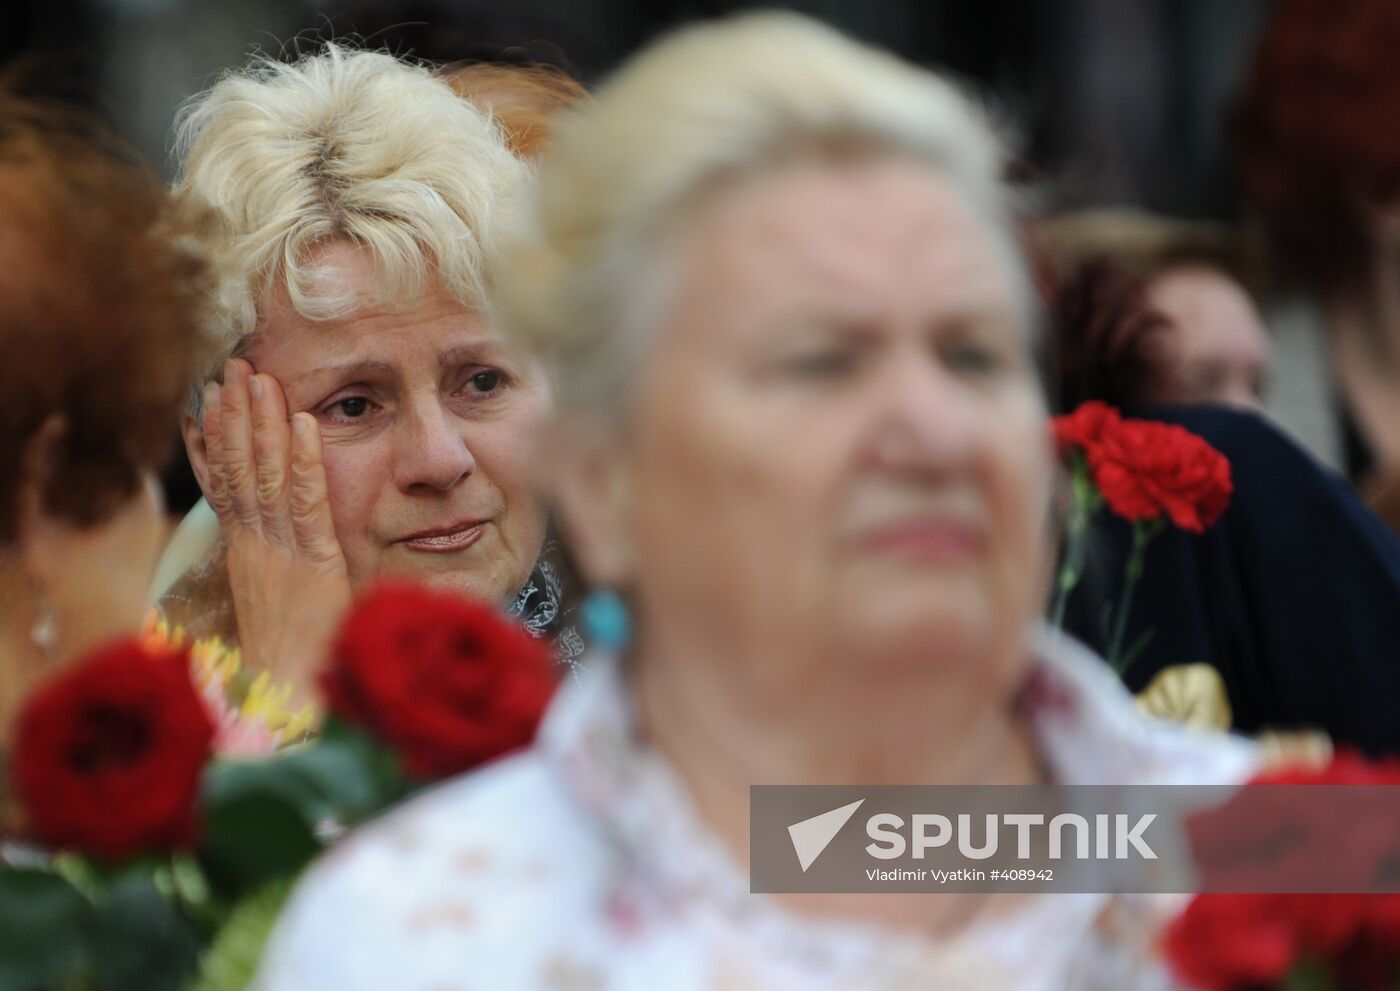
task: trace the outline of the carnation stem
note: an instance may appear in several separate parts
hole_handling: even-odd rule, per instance
[[[1146,549],[1151,540],[1160,532],[1164,525],[1164,520],[1159,517],[1152,520],[1135,522],[1133,529],[1133,546],[1125,568],[1125,578],[1123,594],[1119,603],[1106,659],[1110,667],[1121,676],[1128,660],[1122,654],[1123,639],[1125,635],[1134,593],[1144,571]]]
[[[1063,629],[1068,598],[1082,577],[1087,550],[1088,523],[1101,500],[1090,478],[1086,461],[1082,452],[1075,451],[1072,460],[1072,502],[1066,526],[1066,543],[1064,556],[1056,580],[1056,592],[1051,614],[1051,624],[1058,629]]]

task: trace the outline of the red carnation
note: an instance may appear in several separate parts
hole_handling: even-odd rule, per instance
[[[1080,405],[1070,414],[1053,418],[1052,427],[1057,446],[1062,455],[1075,447],[1088,451],[1096,446],[1105,432],[1113,429],[1122,422],[1117,410],[1100,401],[1088,401]]]
[[[109,862],[141,852],[162,852],[191,845],[195,836],[194,810],[201,772],[210,755],[215,730],[192,684],[186,652],[151,648],[132,637],[101,648],[39,687],[25,703],[19,715],[11,758],[14,784],[28,827],[41,842],[56,848],[71,848]]]
[[[1234,991],[1241,988],[1264,987],[1279,983],[1298,959],[1299,947],[1295,931],[1278,907],[1280,896],[1253,894],[1204,894],[1194,898],[1184,913],[1173,921],[1165,935],[1165,948],[1176,974],[1192,987],[1205,991]]]
[[[1103,497],[1114,512],[1132,522],[1155,519],[1166,513],[1177,526],[1198,533],[1215,522],[1228,506],[1233,489],[1229,461],[1203,439],[1179,426],[1152,421],[1127,419],[1110,426],[1086,452],[1090,471]]]
[[[1252,785],[1372,785],[1385,786],[1400,785],[1400,758],[1390,757],[1371,759],[1352,749],[1339,747],[1326,765],[1319,767],[1303,765],[1285,765],[1262,773],[1251,780]]]
[[[1062,454],[1076,447],[1083,451],[1095,485],[1114,512],[1131,522],[1154,520],[1166,513],[1177,526],[1199,533],[1216,521],[1228,506],[1233,490],[1229,461],[1202,438],[1179,426],[1154,421],[1122,418],[1115,409],[1095,400],[1081,404],[1073,413],[1053,420],[1054,437]]]
[[[1400,953],[1397,949],[1395,924],[1400,915],[1400,894],[1240,894],[1208,893],[1197,896],[1165,933],[1165,948],[1174,971],[1191,986],[1206,991],[1238,991],[1284,986],[1293,969],[1309,964],[1321,966],[1333,979],[1336,987],[1390,991],[1400,970]]]
[[[1308,964],[1323,968],[1337,987],[1390,990],[1400,972],[1400,894],[1244,894],[1208,893],[1197,896],[1166,931],[1165,950],[1177,974],[1196,988],[1226,991],[1282,986],[1295,969]],[[1232,805],[1255,796],[1254,807],[1242,819],[1245,825],[1263,826],[1275,818],[1282,833],[1303,831],[1308,857],[1325,857],[1336,870],[1347,873],[1345,861],[1361,857],[1364,878],[1374,878],[1396,845],[1387,799],[1378,792],[1371,797],[1369,813],[1386,821],[1368,823],[1365,803],[1333,815],[1325,806],[1338,800],[1333,794],[1324,802],[1311,803],[1291,791],[1266,787],[1285,785],[1335,785],[1368,786],[1376,790],[1400,785],[1400,762],[1393,759],[1372,762],[1358,754],[1343,751],[1327,767],[1274,770],[1255,777]],[[1266,847],[1278,840],[1256,829],[1253,843]],[[1271,793],[1280,796],[1276,809],[1268,805]],[[1200,840],[1193,825],[1193,842]]]
[[[323,685],[332,712],[378,736],[396,751],[410,775],[423,779],[440,778],[465,771],[531,741],[555,685],[551,655],[544,645],[488,605],[446,593],[408,586],[387,584],[376,587],[354,607],[340,631]]]

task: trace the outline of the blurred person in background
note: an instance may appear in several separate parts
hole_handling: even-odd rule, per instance
[[[1181,261],[1162,269],[1149,280],[1147,290],[1148,303],[1171,322],[1178,356],[1173,401],[1188,403],[1216,403],[1264,413],[1272,358],[1271,340],[1258,309],[1244,288],[1221,270],[1201,262]]]
[[[560,691],[534,748],[406,806],[344,842],[295,893],[254,986],[270,991],[323,987],[652,987],[662,974],[667,987],[1161,987],[1167,979],[1153,957],[1158,921],[1146,900],[1102,895],[763,896],[748,893],[749,784],[959,784],[1225,782],[1245,773],[1253,758],[1245,744],[1149,725],[1102,663],[1068,641],[1039,634],[1049,558],[1054,461],[1036,358],[1035,302],[1001,183],[1003,152],[976,108],[946,81],[794,15],[760,14],[685,29],[639,54],[558,130],[540,165],[534,225],[501,260],[504,322],[548,361],[559,393],[545,458],[564,531],[590,583],[612,594],[619,633]]]
[[[1129,406],[1147,403],[1217,403],[1262,413],[1266,407],[1273,357],[1272,341],[1249,287],[1259,285],[1258,264],[1252,264],[1239,236],[1219,225],[1169,220],[1128,210],[1099,210],[1060,215],[1037,224],[1034,237],[1062,291],[1111,310],[1117,299],[1160,317],[1160,327],[1138,341],[1142,346],[1150,335],[1152,354],[1139,356],[1157,366],[1138,382],[1124,382],[1114,405]]]
[[[1133,410],[1162,401],[1172,392],[1174,329],[1165,316],[1149,307],[1142,279],[1110,260],[1101,256],[1070,265],[1065,275],[1043,274],[1042,290],[1048,309],[1048,333],[1053,349],[1053,375],[1052,401],[1056,413],[1067,413],[1086,401],[1099,400],[1122,410]]]
[[[582,85],[559,70],[543,66],[520,66],[481,62],[444,68],[442,76],[459,96],[490,114],[504,133],[507,145],[518,157],[531,160],[540,154],[560,113],[584,99],[587,94]]]
[[[1340,5],[1323,0],[1284,0],[1276,5],[1248,73],[1232,119],[1236,166],[1242,195],[1270,241],[1276,266],[1302,295],[1286,313],[1288,329],[1297,323],[1319,358],[1306,364],[1326,405],[1330,445],[1344,448],[1338,463],[1365,494],[1376,500],[1384,488],[1400,485],[1400,126],[1400,75],[1395,60],[1400,44],[1400,5],[1390,0],[1356,0]]]
[[[160,183],[105,131],[67,109],[23,99],[0,87],[0,348],[8,357],[0,369],[0,658],[0,749],[26,689],[63,660],[107,638],[138,631],[147,607],[143,594],[167,533],[156,474],[170,453],[169,434],[196,369],[204,359],[204,324],[212,282],[205,262],[191,242],[196,227],[174,207]]]
[[[1129,641],[1143,635],[1146,643],[1122,675],[1127,686],[1152,698],[1190,665],[1207,665],[1219,675],[1218,683],[1192,682],[1213,691],[1193,697],[1194,712],[1211,717],[1211,725],[1248,733],[1322,731],[1334,742],[1375,754],[1400,753],[1400,728],[1389,702],[1400,693],[1400,544],[1343,480],[1247,405],[1186,403],[1171,379],[1180,331],[1156,307],[1142,276],[1165,258],[1169,274],[1177,254],[1162,255],[1162,245],[1192,245],[1193,257],[1211,258],[1207,244],[1176,232],[1164,243],[1160,226],[1117,214],[1056,219],[1038,233],[1049,236],[1041,255],[1069,271],[1048,293],[1057,411],[1065,412],[1096,399],[1138,416],[1184,426],[1228,457],[1234,489],[1229,508],[1218,522],[1201,535],[1170,528],[1150,543],[1140,586],[1135,591]],[[1096,514],[1083,579],[1069,600],[1064,625],[1081,643],[1107,651],[1112,637],[1104,622],[1103,603],[1120,601],[1134,537],[1132,527],[1110,512]]]
[[[198,635],[217,633],[240,644],[253,669],[270,669],[308,696],[315,664],[353,590],[385,575],[410,578],[502,603],[538,635],[560,631],[562,578],[544,552],[547,515],[531,479],[533,426],[550,405],[550,390],[537,363],[501,336],[490,309],[487,270],[503,221],[513,214],[526,168],[507,146],[507,132],[428,69],[384,54],[331,47],[289,65],[262,60],[229,75],[188,105],[179,125],[179,193],[214,210],[221,223],[208,245],[225,278],[217,331],[223,362],[208,369],[200,398],[185,419],[186,449],[222,532],[217,545],[160,599],[166,618]]]

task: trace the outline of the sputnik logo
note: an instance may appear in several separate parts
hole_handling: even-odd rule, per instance
[[[787,830],[804,874],[866,800],[862,799],[790,825]]]

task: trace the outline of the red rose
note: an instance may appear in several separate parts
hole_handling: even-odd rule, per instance
[[[201,772],[211,754],[214,728],[191,682],[186,652],[151,648],[132,637],[101,648],[39,687],[25,703],[19,715],[11,758],[14,787],[29,828],[45,845],[73,849],[112,862],[141,852],[162,852],[193,844],[194,810]]]
[[[1092,478],[1112,510],[1129,521],[1152,520],[1166,513],[1177,526],[1198,533],[1216,521],[1227,507],[1233,490],[1228,460],[1201,438],[1179,426],[1150,421],[1128,419],[1109,426],[1086,451]]]
[[[1117,410],[1100,401],[1090,401],[1082,404],[1070,414],[1052,419],[1052,428],[1058,449],[1062,455],[1077,447],[1087,452],[1096,446],[1105,432],[1113,428],[1122,421]]]
[[[488,605],[441,592],[392,584],[376,587],[354,607],[340,631],[323,685],[332,712],[372,733],[394,749],[411,775],[428,780],[462,772],[530,742],[555,686],[552,657],[544,645]]]

